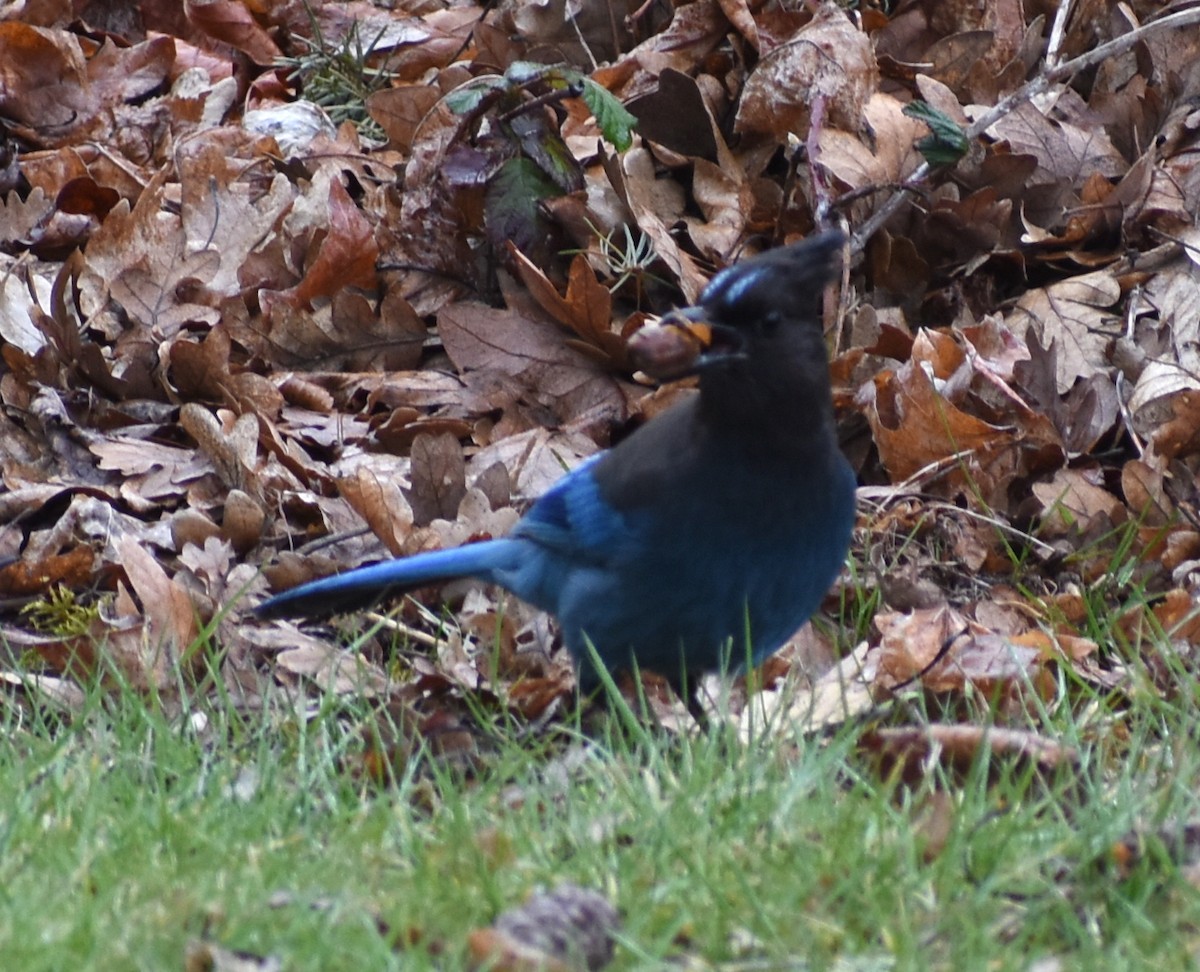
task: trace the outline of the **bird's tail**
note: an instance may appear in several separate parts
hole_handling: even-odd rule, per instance
[[[262,618],[330,615],[368,607],[381,599],[425,586],[464,577],[492,580],[498,570],[510,569],[520,560],[519,542],[507,539],[498,539],[454,548],[429,552],[367,566],[298,586],[267,600],[254,610]]]

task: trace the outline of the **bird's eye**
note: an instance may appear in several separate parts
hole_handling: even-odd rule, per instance
[[[774,334],[778,330],[781,320],[781,315],[777,309],[764,309],[749,318],[752,328],[756,333],[767,336]]]

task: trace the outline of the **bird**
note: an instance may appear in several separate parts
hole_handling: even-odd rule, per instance
[[[558,619],[564,644],[576,662],[580,692],[592,692],[600,683],[596,660],[611,672],[654,670],[694,709],[694,689],[702,675],[757,665],[780,648],[812,616],[844,565],[855,516],[855,474],[838,446],[826,347],[818,310],[821,293],[833,276],[845,238],[839,230],[829,230],[729,265],[707,282],[696,305],[673,313],[673,319],[707,338],[688,370],[698,377],[698,391],[648,421],[613,447],[582,462],[537,499],[509,533],[503,537],[376,563],[298,586],[264,601],[255,611],[262,618],[321,616],[352,611],[412,590],[468,577],[498,585]]]

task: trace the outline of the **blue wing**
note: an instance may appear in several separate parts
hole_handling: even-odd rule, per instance
[[[604,500],[594,474],[594,466],[604,454],[598,454],[587,459],[559,481],[537,501],[511,533],[511,538],[527,540],[556,554],[592,564],[608,563],[624,545],[621,540],[628,535],[628,524],[625,516]]]

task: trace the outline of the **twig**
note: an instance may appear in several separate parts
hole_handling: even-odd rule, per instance
[[[944,511],[953,515],[961,515],[988,525],[1007,535],[1019,540],[1031,548],[1040,556],[1048,558],[1058,554],[1054,547],[1029,533],[1011,525],[1000,519],[970,508],[928,498],[913,480],[939,465],[943,465],[948,461],[944,459],[931,464],[903,483],[894,485],[860,487],[857,493],[858,499],[865,503],[872,503],[881,510],[907,496],[924,500],[927,509]],[[956,460],[970,453],[960,453],[948,459]]]
[[[1124,52],[1148,35],[1158,31],[1200,24],[1200,9],[1190,9],[1175,13],[1143,25],[1069,61],[1055,67],[1051,67],[997,102],[965,130],[965,137],[969,142],[979,138],[986,130],[1021,104],[1040,95],[1052,85]],[[885,202],[855,233],[851,242],[852,252],[860,252],[868,241],[906,202],[909,194],[933,172],[935,167],[923,161],[905,182],[902,191]]]
[[[370,527],[364,526],[355,529],[333,534],[329,534],[311,541],[296,549],[296,554],[309,555],[327,547],[335,545],[371,533]]]
[[[430,647],[436,647],[444,640],[397,620],[393,617],[372,611],[365,614],[364,618],[372,623],[402,635],[411,641]]]
[[[820,154],[819,137],[825,126],[827,99],[823,94],[817,93],[812,99],[810,107],[810,123],[808,136],[806,142],[809,170],[814,200],[814,219],[818,226],[823,225],[827,219],[831,204],[830,192],[824,169],[820,164]]]
[[[1049,69],[1002,99],[967,128],[966,134],[967,140],[973,140],[982,134],[998,120],[1012,111],[1018,104],[1031,99],[1042,93],[1052,84],[1065,79],[1127,51],[1146,36],[1157,31],[1200,24],[1200,9],[1191,9],[1173,14],[1156,21],[1152,21],[1056,67]]]
[[[574,7],[567,6],[567,17],[584,52],[587,56],[591,64],[593,72],[598,69],[599,63],[595,57],[579,25]],[[615,24],[613,24],[615,49],[619,54],[620,48],[619,41],[615,34]],[[609,9],[611,18],[612,13],[611,4]]]
[[[1071,0],[1060,0],[1051,30],[1044,62],[1051,68],[1057,67],[1060,49],[1065,37],[1065,29],[1071,7]]]
[[[999,519],[969,508],[939,501],[927,504],[930,508],[943,510],[954,515],[962,515],[986,524],[1001,532],[1020,540],[1043,557],[1049,558],[1057,555],[1058,551],[1052,546],[1029,533]]]
[[[1145,446],[1135,429],[1132,415],[1127,399],[1128,389],[1124,370],[1118,367],[1116,377],[1116,393],[1121,419],[1126,431],[1140,458],[1145,455]],[[1131,291],[1126,309],[1125,338],[1133,344],[1138,307],[1140,303],[1141,289],[1140,284]]]
[[[512,109],[500,115],[497,120],[503,124],[522,114],[529,113],[546,105],[562,101],[566,99],[579,97],[582,92],[582,85],[572,84],[563,89],[551,91],[523,102]]]
[[[471,31],[468,31],[461,45],[449,59],[446,63],[449,64],[456,62],[460,58],[470,45],[474,39],[474,31],[485,19],[495,5],[496,0],[486,0],[483,4],[483,8]]]

